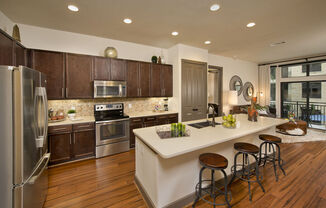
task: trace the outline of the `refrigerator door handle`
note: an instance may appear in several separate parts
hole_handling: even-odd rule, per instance
[[[50,153],[46,153],[48,154],[45,154],[41,162],[40,163],[40,164],[36,169],[34,173],[30,178],[27,183],[30,184],[34,184],[46,168],[47,168],[49,160],[50,160]]]
[[[40,94],[42,98],[42,102],[43,104],[42,108],[44,117],[45,121],[44,119],[43,135],[39,135],[36,140],[36,146],[39,148],[43,148],[46,143],[46,142],[43,141],[47,138],[48,119],[47,104],[48,106],[47,99],[46,89],[43,87],[42,87],[40,89]]]

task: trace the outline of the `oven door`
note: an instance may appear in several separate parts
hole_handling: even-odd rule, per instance
[[[123,141],[128,141],[129,139],[129,117],[128,119],[124,119],[109,121],[104,121],[96,122],[96,146],[108,144],[110,144]]]
[[[122,97],[126,97],[126,82],[122,81],[100,81],[96,80],[95,82],[94,80],[94,98],[103,98]]]

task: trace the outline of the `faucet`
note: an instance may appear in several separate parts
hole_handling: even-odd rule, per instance
[[[215,109],[213,104],[209,103],[208,105],[207,114],[209,114],[209,109],[212,108],[213,112],[213,118],[212,123],[212,127],[215,127]]]

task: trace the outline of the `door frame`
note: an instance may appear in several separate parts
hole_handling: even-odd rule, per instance
[[[219,89],[218,91],[219,95],[218,98],[220,102],[219,103],[218,111],[218,116],[222,116],[223,112],[223,67],[219,66],[209,65],[208,66],[207,72],[208,74],[210,69],[217,70],[219,71],[220,75],[218,80],[219,84],[218,85]],[[208,85],[208,80],[207,83]]]

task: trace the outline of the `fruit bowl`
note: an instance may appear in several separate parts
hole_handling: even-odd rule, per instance
[[[236,117],[234,115],[230,114],[227,116],[223,116],[222,119],[223,119],[222,126],[226,128],[235,129],[236,127]]]

